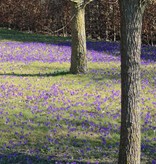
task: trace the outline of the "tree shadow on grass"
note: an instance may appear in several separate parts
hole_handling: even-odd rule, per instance
[[[87,152],[86,147],[84,140],[85,139],[76,138],[72,137],[60,136],[60,138],[55,139],[59,143],[46,143],[46,141],[45,140],[42,144],[40,141],[35,141],[34,145],[30,145],[31,143],[23,145],[22,145],[18,148],[10,147],[10,149],[4,150],[1,151],[0,156],[0,163],[3,164],[15,164],[19,163],[24,164],[55,164],[95,164],[95,161],[100,161],[100,164],[115,164],[117,160],[114,156],[115,153],[117,148],[113,145],[104,145],[97,141],[93,140],[87,139],[87,142],[95,146],[91,146],[89,152]],[[98,147],[101,147],[102,151],[98,151]],[[52,148],[52,152],[48,152],[50,148]],[[30,153],[29,150],[34,150]],[[91,159],[94,160],[94,162],[91,162]],[[73,151],[74,148],[74,153]]]
[[[56,160],[50,159],[54,157],[54,156],[49,157],[49,159],[48,159],[37,156],[26,155],[25,153],[11,152],[9,154],[9,152],[5,154],[0,154],[0,163],[3,164],[95,164],[95,162],[84,162],[77,160],[64,160],[59,159],[61,160]],[[113,162],[100,162],[100,164],[116,164]]]
[[[8,144],[7,149],[5,149],[1,150],[0,155],[0,163],[3,164],[18,164],[16,163],[25,164],[68,164],[95,164],[95,162],[89,162],[91,158],[95,160],[93,161],[100,160],[100,164],[115,164],[117,159],[114,157],[114,153],[117,149],[114,144],[113,142],[112,146],[106,144],[102,144],[101,141],[88,139],[86,140],[89,144],[88,147],[91,143],[92,146],[90,147],[91,151],[87,152],[85,143],[83,138],[77,138],[70,136],[55,136],[55,138],[52,138],[53,142],[48,142],[47,144],[47,140],[46,136],[44,140],[39,140],[42,138],[40,137],[32,143],[27,144],[22,144],[21,143],[19,147],[9,146]],[[97,151],[98,147],[101,147],[102,151]],[[53,148],[51,152],[49,152],[49,148]]]
[[[87,73],[88,74],[72,74],[69,70],[65,69],[56,69],[52,67],[45,67],[49,69],[49,70],[53,70],[53,72],[47,72],[47,74],[45,69],[41,70],[45,73],[21,73],[11,72],[10,71],[6,73],[0,73],[0,76],[7,76],[24,77],[54,77],[61,76],[72,75],[76,76],[74,78],[78,77],[80,78],[81,76],[78,75],[82,75],[82,79],[83,78],[92,79],[90,80],[96,81],[94,82],[101,81],[106,79],[115,80],[119,80],[120,78],[120,73],[119,69],[116,69],[112,70],[111,68],[101,69],[94,69],[90,68]],[[34,67],[32,66],[28,68],[31,70],[31,67]],[[40,67],[37,68],[40,70]]]
[[[24,77],[48,77],[52,76],[53,77],[58,76],[62,76],[72,74],[68,71],[59,71],[61,72],[47,73],[43,73],[29,74],[25,74],[11,73],[0,73],[0,76],[9,76]]]
[[[110,143],[111,137],[108,142],[102,143],[101,138],[96,137],[84,138],[82,137],[75,134],[74,131],[81,132],[82,135],[83,131],[86,135],[86,132],[92,132],[90,128],[91,120],[87,121],[82,119],[68,119],[70,118],[59,120],[58,125],[67,125],[73,125],[67,129],[63,129],[63,133],[58,134],[54,131],[50,131],[51,135],[49,135],[49,130],[56,128],[53,122],[48,126],[44,123],[48,120],[36,120],[35,122],[36,116],[35,112],[34,118],[30,119],[33,121],[33,127],[28,126],[22,134],[22,132],[15,138],[14,133],[12,138],[10,135],[11,140],[17,141],[17,145],[13,144],[9,140],[9,136],[7,143],[5,139],[6,144],[4,149],[1,149],[0,154],[0,164],[15,164],[19,163],[24,164],[47,164],[51,163],[58,164],[77,164],[87,164],[86,160],[90,158],[94,159],[101,159],[100,164],[115,164],[117,153],[118,146],[117,142],[119,142],[115,137]],[[144,153],[146,156],[145,160],[149,162],[150,159],[154,159],[154,151],[155,145],[149,145],[144,140]],[[96,126],[92,125],[95,127],[95,131],[92,133],[99,133],[99,128],[101,131],[100,136],[105,137],[105,132],[109,130],[107,127],[109,124],[105,126],[101,124]],[[4,128],[4,132],[10,134],[17,130],[5,124],[2,127]],[[27,130],[33,133],[42,134],[44,135],[34,135],[34,139],[32,141],[30,135],[28,139],[26,135],[21,140],[21,137],[23,134],[27,134]],[[16,124],[15,128],[21,128],[26,120],[25,119],[23,123],[20,118],[20,122]],[[116,127],[111,127],[111,133],[117,133]],[[84,158],[84,162],[79,162],[79,156]],[[87,152],[87,146],[92,150],[91,154]],[[82,122],[85,129],[81,129]],[[49,155],[49,148],[53,148]],[[83,151],[87,154],[81,154],[80,151]],[[56,124],[57,117],[53,117],[56,118],[54,121]],[[61,115],[61,112],[57,109],[59,114]],[[29,141],[25,143],[25,139]],[[58,133],[60,129],[61,130],[58,126]],[[100,146],[100,151],[97,150]],[[65,153],[68,156],[64,157]],[[77,114],[81,114],[78,111]],[[28,150],[32,150],[32,154],[30,151]],[[54,113],[51,115],[55,116]],[[73,132],[73,127],[75,129]],[[19,141],[21,143],[18,145]],[[40,123],[40,126],[37,124]],[[76,135],[76,139],[74,136]],[[70,154],[72,157],[71,159]],[[9,124],[12,125],[12,123]],[[3,133],[0,134],[3,135]]]
[[[102,81],[106,79],[113,80],[120,80],[121,78],[120,72],[119,69],[115,70],[110,69],[112,68],[108,68],[106,69],[91,69],[90,72],[91,72],[93,76],[92,75],[92,80],[98,82],[98,81]]]
[[[61,148],[61,146],[65,144],[67,142],[67,138],[64,138],[65,143],[63,144],[60,140],[60,145],[59,143],[56,147],[54,144],[54,149],[57,149],[57,155],[56,152],[51,152],[51,154],[46,156],[46,152],[43,156],[40,149],[40,148],[45,145],[40,143],[35,143],[34,147],[31,149],[36,149],[40,151],[37,153],[33,153],[33,154],[26,152],[20,152],[20,150],[11,150],[1,151],[0,154],[0,163],[3,164],[68,164],[94,164],[97,162],[88,162],[90,161],[89,159],[94,157],[101,160],[100,164],[116,164],[117,162],[117,158],[113,156],[119,154],[115,152],[117,148],[117,147],[115,143],[106,145],[104,145],[93,140],[91,141],[87,139],[87,140],[90,144],[97,145],[97,147],[93,148],[94,146],[90,149],[94,149],[93,155],[89,156],[83,156],[87,159],[84,159],[78,160],[78,155],[75,154],[76,157],[69,158],[69,154],[67,157],[64,157],[62,153],[59,154],[58,149],[57,147]],[[69,138],[68,140],[70,140],[70,144],[65,145],[69,148],[79,149],[80,150],[85,151],[84,147],[83,147],[85,144],[82,139]],[[150,149],[145,150],[141,152],[145,154],[144,155],[141,159],[142,163],[151,163],[152,159],[154,159],[155,155],[151,153]],[[100,153],[96,152],[96,148],[97,150],[99,144],[101,144],[103,150]],[[105,157],[103,156],[105,153]],[[24,149],[21,150],[24,151]]]
[[[89,69],[88,73],[87,74],[83,74],[80,76],[78,76],[82,74],[72,74],[70,71],[66,70],[68,69],[59,70],[49,67],[49,70],[53,70],[55,71],[50,73],[48,72],[46,73],[45,69],[44,71],[43,69],[44,73],[20,73],[12,72],[4,73],[0,73],[0,76],[20,77],[57,77],[66,76],[70,75],[75,76],[71,78],[78,78],[78,79],[86,81],[86,80],[90,80],[96,83],[100,82],[104,82],[106,80],[116,81],[117,83],[121,83],[121,74],[120,69],[119,67],[114,69],[110,68],[102,69]],[[142,71],[141,78],[143,80],[147,78],[148,78],[149,85],[154,86],[155,86],[154,74],[155,72],[152,68],[149,70],[143,68],[141,71]],[[28,68],[31,69],[31,68],[32,67]]]
[[[95,42],[89,41],[87,43],[87,49],[91,51],[94,50],[92,51],[103,52],[105,54],[112,56],[119,57],[121,56],[120,51],[120,43],[118,42],[114,42],[98,41]],[[154,62],[156,62],[156,46],[142,45],[141,52],[141,59],[145,61]],[[57,43],[57,45],[64,46],[71,46],[71,44],[68,40],[68,42],[63,42]]]
[[[120,80],[120,73],[118,74],[119,73],[113,74],[114,73],[107,74],[109,73],[101,74],[96,74],[91,72],[91,69],[89,73],[84,75],[85,74],[82,74],[82,78],[81,78],[81,74],[73,74],[69,71],[65,71],[50,73],[35,73],[30,74],[30,73],[27,74],[23,73],[25,74],[17,73],[0,73],[0,76],[4,76],[17,77],[58,77],[71,75],[75,77],[72,78],[77,78],[81,80],[82,79],[84,79],[84,81],[89,80],[90,80],[96,83],[99,82],[101,82],[109,79],[110,80],[116,80],[116,81]],[[101,69],[100,70],[101,72]]]

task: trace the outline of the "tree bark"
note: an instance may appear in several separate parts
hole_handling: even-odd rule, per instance
[[[86,48],[86,40],[85,23],[85,7],[80,5],[80,3],[77,3],[71,2],[72,8],[72,16],[74,16],[72,22],[72,48],[71,63],[70,72],[74,74],[85,73],[87,72],[87,65]]]
[[[140,152],[141,152],[140,148],[141,143],[140,120],[140,90],[141,86],[140,81],[140,65],[141,43],[142,19],[145,7],[145,5],[142,0],[119,0],[121,20],[121,123],[120,140],[119,157],[118,164],[140,164]]]

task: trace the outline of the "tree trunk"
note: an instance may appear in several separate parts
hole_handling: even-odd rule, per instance
[[[142,20],[143,12],[144,14],[145,5],[142,0],[119,0],[120,7],[121,23],[121,123],[120,140],[119,157],[118,164],[140,164],[140,151],[141,153],[140,146],[141,141],[140,124],[140,90],[141,86],[140,81],[140,64],[141,42]]]
[[[72,21],[72,48],[71,63],[70,72],[74,74],[85,73],[87,72],[87,65],[86,48],[86,41],[85,24],[85,7],[81,7],[80,2],[77,3],[71,2],[72,8],[72,16],[74,16],[74,17]]]

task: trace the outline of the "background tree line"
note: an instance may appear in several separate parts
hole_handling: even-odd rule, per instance
[[[30,31],[34,32],[47,34],[67,36],[71,35],[71,27],[70,25],[72,17],[70,1],[68,0],[25,0],[0,0],[0,27],[6,27],[24,31]],[[112,1],[104,0],[96,0],[86,6],[86,32],[87,38],[115,41],[120,39],[120,17],[119,6],[116,0],[110,0]],[[145,12],[143,20],[142,41],[147,44],[152,44],[156,43],[156,3],[154,3],[149,5]]]

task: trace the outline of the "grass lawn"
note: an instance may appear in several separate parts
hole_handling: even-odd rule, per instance
[[[0,164],[13,164],[20,163],[24,164],[55,163],[70,163],[74,164],[79,163],[110,163],[114,164],[117,162],[119,141],[120,117],[120,99],[121,95],[120,88],[121,83],[120,78],[120,67],[119,44],[108,42],[87,42],[88,52],[88,74],[82,75],[73,75],[69,73],[71,48],[69,38],[61,38],[39,35],[22,33],[15,31],[0,29],[0,124]],[[142,83],[141,98],[142,138],[142,143],[141,147],[142,151],[141,155],[142,163],[152,163],[156,162],[156,72],[156,47],[144,46],[142,48],[141,85]]]

